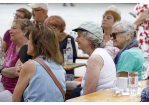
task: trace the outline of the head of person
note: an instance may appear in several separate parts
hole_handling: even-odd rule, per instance
[[[30,20],[32,15],[31,12],[30,13],[27,9],[23,8],[19,8],[21,9],[16,10],[16,13],[14,13],[14,20],[17,19],[29,19]]]
[[[110,34],[111,38],[113,41],[113,45],[114,47],[118,47],[119,49],[123,49],[125,45],[133,42],[136,41],[137,34],[136,32],[136,28],[134,27],[137,27],[133,24],[125,20],[122,20],[117,22],[113,25],[112,30],[112,34]]]
[[[78,35],[75,41],[78,43],[78,49],[82,49],[80,50],[85,51],[85,49],[89,48],[93,49],[98,48],[104,48],[105,46],[105,44],[103,40],[103,33],[102,29],[100,25],[92,21],[88,21],[84,22],[77,28],[72,31],[75,31],[79,34]]]
[[[58,37],[58,38],[61,37],[62,33],[64,32],[65,28],[66,25],[64,19],[63,21],[62,17],[55,15],[53,16],[51,16],[46,19],[44,23],[45,24],[51,26],[54,30],[56,34]]]
[[[32,8],[33,19],[36,21],[41,23],[42,22],[43,24],[44,20],[49,16],[47,16],[48,10],[48,3],[35,3],[31,4],[28,4],[28,6]]]
[[[106,9],[104,15],[103,13],[102,26],[103,29],[108,28],[112,28],[112,27],[116,21],[120,21],[121,19],[121,12],[119,8],[113,5],[110,6]]]
[[[16,43],[21,42],[25,41],[24,40],[29,38],[29,30],[28,32],[27,27],[31,26],[35,26],[34,25],[30,20],[26,19],[15,19],[12,24],[10,31],[11,41],[15,43],[18,42]]]
[[[29,27],[28,30],[30,31],[29,40],[27,44],[28,48],[27,54],[33,56],[33,58],[35,58],[39,56],[42,56],[43,59],[52,59],[50,60],[57,62],[55,63],[62,64],[63,62],[63,58],[61,53],[59,49],[59,42],[57,37],[54,31],[50,26],[42,24],[37,25],[39,26],[33,27]]]

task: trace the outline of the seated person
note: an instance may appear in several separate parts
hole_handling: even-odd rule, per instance
[[[105,46],[105,44],[103,40],[103,31],[100,25],[96,23],[91,21],[89,21],[82,23],[79,27],[73,30],[74,32],[75,30],[78,34],[78,35],[75,41],[78,43],[78,49],[81,49],[83,52],[88,54],[89,55],[89,59],[88,59],[86,72],[83,78],[81,83],[76,86],[78,87],[74,89],[68,98],[69,99],[84,95],[99,91],[113,87],[114,83],[114,81],[116,78],[116,70],[115,65],[112,58],[104,48]]]
[[[61,92],[51,77],[48,73],[38,62],[33,60],[28,60],[30,61],[25,62],[21,70],[19,75],[19,79],[15,88],[12,99],[13,102],[20,102],[23,96],[24,101],[27,102],[62,102],[64,101],[63,96]],[[36,58],[40,59],[47,64],[47,65],[51,70],[55,76],[62,86],[65,93],[66,89],[65,76],[66,73],[64,69],[62,68],[63,58],[60,52],[59,48],[59,44],[58,39],[53,29],[47,25],[39,24],[39,26],[37,27],[30,27],[29,30],[30,31],[29,40],[27,44],[28,47],[27,54],[33,56],[32,59],[36,59]]]
[[[67,43],[67,39],[70,38],[71,38],[71,43],[73,51],[73,62],[75,63],[77,57],[77,53],[74,39],[73,37],[64,32],[66,25],[64,20],[59,16],[54,15],[56,16],[51,16],[46,19],[44,23],[45,24],[51,26],[54,30],[57,36],[58,36],[59,42],[59,48],[61,52],[62,56],[63,54],[63,49],[66,49]],[[72,70],[67,70],[66,73],[66,81],[70,81],[74,80],[74,69],[70,69]]]
[[[14,20],[17,19],[29,19],[30,20],[32,15],[31,12],[30,13],[27,9],[23,8],[19,8],[21,9],[16,10],[16,13],[14,13]],[[10,45],[12,41],[10,39],[10,29],[6,31],[4,35],[3,40],[4,52],[6,58],[6,52]]]
[[[15,74],[16,70],[16,66],[17,64],[21,64],[20,60],[19,59],[19,52],[20,48],[28,42],[29,33],[27,29],[26,28],[30,26],[34,26],[34,24],[27,19],[15,19],[13,22],[13,23],[10,30],[10,35],[11,35],[10,39],[12,42],[6,53],[6,57],[4,63],[3,62],[3,66],[0,70],[0,74],[1,72],[2,76],[0,84],[0,102],[11,102],[12,100],[12,95],[15,87],[18,80],[18,75]]]
[[[134,24],[131,23],[127,21],[123,20],[123,21],[116,22],[113,26],[112,35],[111,33],[111,38],[113,41],[113,45],[114,47],[118,47],[120,50],[120,51],[116,57],[115,56],[114,60],[116,67],[117,78],[118,77],[128,77],[128,72],[138,72],[138,79],[141,80],[141,71],[142,65],[144,60],[143,53],[138,47],[138,44],[136,40],[137,35],[136,32]]]

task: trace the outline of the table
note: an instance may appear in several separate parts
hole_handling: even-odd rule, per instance
[[[127,95],[124,95],[120,97],[115,97],[113,96],[113,92],[109,90],[104,90],[96,92],[86,95],[71,99],[65,101],[68,102],[139,102],[140,100],[139,96],[137,97],[131,97]]]
[[[77,59],[88,59],[90,57],[84,56],[78,56]]]
[[[83,66],[87,66],[86,65],[85,63],[74,63],[71,65],[63,65],[65,64],[62,65],[63,69],[68,70],[69,70]]]

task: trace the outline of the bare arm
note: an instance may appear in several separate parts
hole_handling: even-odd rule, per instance
[[[116,77],[128,77],[128,72],[120,72],[116,74]]]
[[[35,71],[35,66],[34,62],[30,60],[31,61],[27,61],[23,66],[19,76],[19,79],[15,88],[14,91],[12,98],[12,101],[15,102],[20,102],[22,99],[23,93],[26,87],[28,86],[30,78],[32,77]]]
[[[133,24],[139,25],[143,23],[146,19],[148,15],[148,11],[143,11],[145,12],[139,12],[139,16],[136,16],[138,17],[134,20]]]
[[[85,84],[83,94],[84,95],[91,93],[93,93],[95,90],[96,84],[97,84],[100,72],[101,68],[102,70],[103,64],[103,63],[99,57],[101,56],[98,55],[93,55],[89,58],[86,72],[85,80]]]
[[[22,64],[20,60],[21,59],[19,59],[16,64],[15,67],[5,68],[1,71],[1,74],[6,77],[11,78],[15,78],[19,76],[17,75],[16,74],[16,68],[17,64]]]

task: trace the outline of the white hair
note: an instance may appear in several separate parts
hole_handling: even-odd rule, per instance
[[[129,22],[125,20],[120,20],[122,21],[118,21],[111,27],[113,28],[118,25],[119,25],[118,29],[120,29],[118,30],[122,32],[125,31],[127,32],[123,33],[122,34],[126,37],[128,31],[130,31],[131,35],[131,37],[129,41],[130,42],[132,42],[136,40],[137,34],[136,29],[136,25]]]
[[[85,38],[92,42],[91,47],[92,49],[99,48],[104,48],[105,46],[105,44],[103,40],[101,39],[100,39],[91,33],[87,31],[85,31],[79,30]]]

